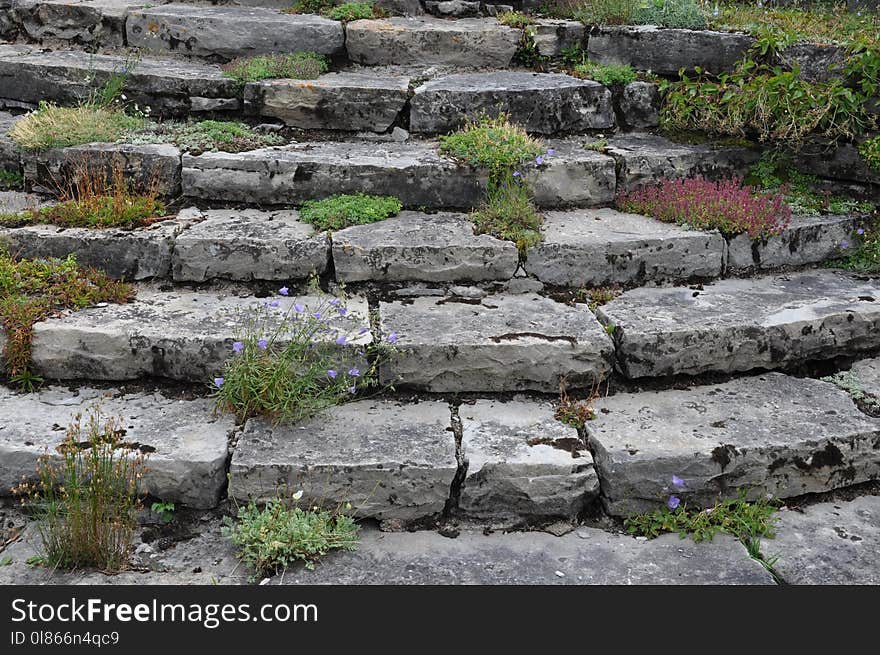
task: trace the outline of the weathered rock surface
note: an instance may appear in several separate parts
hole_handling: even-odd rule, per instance
[[[616,179],[614,159],[605,155],[583,147],[583,139],[571,138],[548,140],[548,150],[540,166],[527,168],[523,173],[523,178],[527,181],[536,203],[540,206],[550,208],[577,205],[586,205],[591,206],[611,203],[615,197]]]
[[[648,70],[661,75],[677,75],[681,68],[690,73],[697,67],[712,73],[730,72],[754,42],[754,38],[744,34],[684,29],[662,29],[652,26],[631,27],[611,27],[603,28],[590,34],[587,43],[587,50],[590,60],[603,64],[629,65],[639,70]]]
[[[158,393],[121,394],[88,388],[71,391],[62,387],[50,387],[32,394],[18,394],[0,387],[0,414],[5,418],[0,433],[0,494],[7,495],[23,478],[35,480],[37,458],[45,454],[58,457],[55,449],[65,439],[65,431],[79,413],[83,414],[83,428],[87,429],[91,407],[99,407],[102,420],[118,419],[124,431],[123,442],[147,455],[147,470],[139,486],[140,490],[163,500],[177,502],[196,508],[215,507],[226,482],[227,441],[235,426],[232,416],[214,414],[212,401],[208,399],[178,400],[167,398]],[[83,439],[88,440],[88,432],[81,432]]]
[[[721,275],[725,243],[720,233],[692,230],[646,217],[623,213],[610,209],[566,211],[544,214],[543,241],[529,248],[525,266],[526,271],[544,283],[563,286],[600,286],[612,284],[639,285],[649,282],[682,281],[694,278],[713,278]]]
[[[613,325],[619,366],[627,377],[634,378],[715,371],[729,372],[780,368],[807,361],[829,359],[842,355],[851,355],[880,347],[880,284],[828,270],[819,270],[795,274],[749,279],[726,279],[698,288],[634,289],[596,310],[604,325]]]
[[[131,11],[126,22],[126,37],[129,46],[150,50],[166,50],[181,54],[201,56],[215,56],[226,59],[272,53],[314,52],[331,56],[344,48],[344,33],[340,22],[309,14],[288,14],[274,9],[225,6],[196,6],[185,4],[170,4]]]
[[[880,185],[880,171],[871,167],[858,151],[857,147],[852,144],[841,144],[837,146],[827,145],[808,150],[806,156],[797,157],[792,161],[795,167],[805,172],[822,177],[845,181],[852,181]]]
[[[527,26],[525,30],[532,38],[539,54],[544,57],[560,57],[564,50],[584,46],[585,28],[583,22],[572,20],[546,19],[538,19],[531,25]]]
[[[795,43],[788,46],[779,52],[777,57],[782,65],[791,69],[797,67],[800,72],[800,77],[811,82],[826,82],[836,77],[841,77],[847,58],[846,49],[837,45],[825,44]]]
[[[619,98],[616,98],[616,104],[625,127],[632,129],[641,129],[654,128],[659,125],[659,117],[661,102],[658,85],[652,82],[634,81],[623,87]]]
[[[253,419],[248,421],[236,447],[230,469],[230,495],[240,500],[274,498],[282,488],[304,492],[304,502],[329,507],[351,502],[355,516],[412,522],[439,515],[444,509],[457,468],[454,437],[450,429],[450,410],[447,404],[435,401],[404,405],[391,401],[358,401],[329,409],[314,419],[298,425],[283,423],[274,427],[269,421]]]
[[[468,469],[461,488],[459,509],[467,515],[481,518],[504,517],[523,519],[575,518],[598,493],[599,485],[591,456],[575,429],[558,422],[554,417],[554,406],[550,403],[515,399],[509,402],[478,400],[473,404],[462,404],[459,409],[462,427],[462,451]]]
[[[405,76],[384,76],[374,73],[352,72],[326,74],[314,80],[268,80],[247,85],[245,89],[245,103],[249,110],[262,116],[281,119],[289,126],[305,129],[324,129],[353,131],[366,130],[384,133],[396,121],[408,99],[409,78]]]
[[[475,68],[488,67],[503,68],[509,65],[521,39],[521,31],[501,25],[494,19],[462,19],[451,21],[430,17],[410,18],[394,17],[380,20],[359,20],[348,23],[346,27],[346,46],[350,59],[356,63],[367,65],[410,65],[421,64],[457,66]]]
[[[518,264],[517,245],[486,235],[475,235],[473,226],[464,215],[447,213],[427,214],[404,211],[398,216],[367,225],[354,226],[333,233],[333,258],[337,280],[344,282],[367,281],[423,281],[430,282],[504,280],[512,278]]]
[[[752,240],[746,233],[727,239],[727,268],[732,271],[779,268],[786,266],[797,266],[821,262],[844,255],[850,246],[855,246],[860,219],[856,216],[797,216],[792,219],[791,223],[781,234],[763,239]]]
[[[496,391],[529,390],[556,393],[563,378],[572,387],[587,386],[602,379],[611,367],[612,347],[611,340],[584,305],[572,307],[533,295],[496,295],[477,300],[460,300],[419,297],[410,302],[380,303],[381,334],[398,333],[401,351],[381,370],[383,381],[439,392],[454,391]]]
[[[220,373],[226,360],[232,355],[231,347],[235,333],[243,319],[260,300],[189,291],[159,292],[142,288],[133,302],[125,305],[110,304],[47,320],[35,325],[33,360],[35,370],[49,379],[131,380],[149,376],[207,383]],[[353,329],[368,327],[366,299],[354,298],[347,301],[347,308],[359,318]],[[354,350],[371,339],[370,333],[350,340],[345,350],[354,360]],[[279,313],[290,309],[295,299],[281,298]],[[297,301],[309,307],[319,304],[318,298],[306,297]],[[352,324],[338,319],[341,329],[351,329]]]
[[[467,73],[451,75],[434,79],[417,88],[411,101],[410,128],[412,132],[433,134],[450,132],[483,114],[507,113],[512,120],[530,132],[545,134],[581,132],[592,129],[606,129],[614,126],[614,118],[610,90],[597,82],[582,80],[567,75],[513,71],[494,71],[490,73]]]
[[[21,172],[21,152],[17,146],[8,135],[8,131],[12,128],[14,124],[20,117],[4,112],[0,112],[0,171],[19,173]]]
[[[0,191],[0,214],[5,213],[13,213],[36,208],[44,204],[43,198],[37,195],[18,191]]]
[[[598,417],[586,425],[602,484],[603,499],[608,513],[621,516],[660,508],[673,493],[690,506],[710,506],[720,497],[736,497],[743,490],[751,500],[767,494],[780,498],[827,491],[880,477],[880,420],[869,418],[857,409],[845,392],[828,383],[770,372],[759,377],[743,378],[728,383],[675,390],[612,395],[593,402]],[[684,488],[677,488],[672,482],[673,474],[684,480]]]
[[[762,540],[762,552],[778,558],[773,562],[773,569],[786,584],[880,585],[880,570],[877,565],[880,560],[880,496],[862,496],[850,501],[821,503],[796,510],[779,511],[774,539]]]
[[[230,210],[202,210],[190,207],[179,214],[196,223],[179,236],[175,241],[173,259],[173,276],[175,280],[200,282],[214,278],[221,278],[244,281],[257,280],[282,280],[305,279],[312,273],[322,274],[327,268],[329,259],[329,241],[326,233],[316,233],[313,227],[300,221],[296,210],[266,212],[254,209]]]
[[[118,47],[124,45],[125,37],[125,21],[128,10],[141,7],[146,3],[129,0],[13,0],[10,13],[14,24],[29,38],[38,41],[68,41],[79,44],[97,45],[108,47]]]
[[[851,371],[856,377],[862,390],[880,400],[880,358],[874,358],[859,361],[853,364]]]
[[[127,73],[123,89],[127,101],[143,109],[149,106],[151,117],[185,116],[206,111],[235,111],[240,108],[239,91],[235,80],[223,76],[218,67],[172,59],[141,57],[131,71],[132,62],[122,56],[94,54],[78,51],[32,52],[0,51],[0,97],[15,101],[35,104],[43,100],[68,105],[87,99],[97,90],[103,87],[114,74]]]

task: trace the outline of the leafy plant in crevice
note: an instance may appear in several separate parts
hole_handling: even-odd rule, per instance
[[[859,153],[865,160],[869,166],[876,171],[880,172],[880,134],[862,143],[859,148]]]
[[[378,196],[359,193],[332,196],[321,200],[306,201],[299,210],[300,219],[312,225],[319,230],[339,230],[351,226],[371,223],[389,218],[398,214],[402,208],[400,200],[391,196]]]
[[[535,23],[535,19],[530,15],[517,11],[508,11],[502,13],[497,16],[497,20],[503,25],[513,28],[519,29],[523,29]]]
[[[299,53],[261,55],[236,59],[223,66],[223,74],[227,77],[237,80],[241,84],[269,79],[285,78],[310,80],[315,79],[329,70],[329,64],[326,57],[312,52],[297,52]]]
[[[623,289],[619,285],[615,285],[602,287],[590,288],[583,287],[578,290],[575,295],[576,300],[581,302],[586,300],[590,310],[595,312],[597,308],[612,301],[623,293]]]
[[[875,220],[874,225],[870,224],[866,227],[858,227],[856,237],[860,240],[858,244],[852,244],[847,241],[840,244],[840,249],[849,251],[845,257],[829,263],[829,265],[860,273],[875,274],[880,273],[880,228]]]
[[[865,391],[863,383],[858,374],[852,371],[843,371],[832,375],[820,378],[823,381],[832,383],[849,394],[852,399],[859,405],[867,408],[873,412],[880,412],[880,397],[875,396]]]
[[[371,1],[346,2],[337,5],[331,0],[298,0],[292,6],[282,10],[286,13],[297,14],[318,14],[328,18],[342,22],[348,22],[361,19],[383,18],[389,15],[385,9]]]
[[[206,152],[219,151],[237,153],[282,144],[287,142],[282,136],[274,133],[259,131],[244,123],[233,121],[209,120],[173,122],[149,125],[143,130],[128,137],[127,142],[135,144],[166,143],[174,145],[183,151],[196,155]]]
[[[22,173],[18,171],[1,169],[0,172],[0,191],[5,190],[19,190],[23,188],[24,184],[24,177]]]
[[[554,418],[558,421],[564,424],[579,430],[583,429],[587,422],[594,420],[596,417],[596,413],[592,406],[592,402],[599,398],[598,391],[594,389],[587,398],[581,399],[572,398],[567,392],[564,381],[560,385],[560,398],[554,413]]]

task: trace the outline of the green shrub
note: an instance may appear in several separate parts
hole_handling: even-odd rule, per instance
[[[223,66],[224,75],[242,83],[253,82],[268,79],[284,78],[297,79],[315,79],[330,69],[327,59],[321,55],[309,52],[303,53],[262,55],[237,59]]]
[[[145,473],[144,457],[137,450],[131,451],[123,445],[124,426],[114,419],[103,420],[99,408],[91,408],[86,423],[79,414],[68,428],[64,442],[57,449],[61,461],[48,455],[40,458],[37,467],[38,482],[21,484],[15,491],[24,496],[25,505],[33,510],[42,544],[41,562],[50,568],[73,569],[92,567],[109,572],[117,571],[125,567],[131,552],[132,538],[137,525],[137,514],[140,504],[137,492],[138,479]]]
[[[371,223],[386,219],[399,213],[402,207],[401,203],[397,198],[389,196],[375,196],[358,193],[357,194],[332,196],[324,199],[304,202],[299,211],[300,217],[303,221],[312,224],[317,230],[338,230],[351,226]]]
[[[311,569],[318,558],[335,549],[351,551],[356,549],[358,541],[358,528],[353,519],[341,512],[315,509],[305,510],[277,499],[267,502],[262,510],[253,502],[243,509],[239,509],[237,520],[224,516],[222,534],[233,542],[238,548],[237,556],[253,569],[255,578],[271,575],[280,571],[299,561],[304,562],[307,568]]]
[[[872,412],[880,412],[880,397],[875,396],[865,391],[863,382],[858,374],[852,371],[843,371],[830,376],[822,377],[821,380],[832,383],[849,394],[852,399],[860,406],[866,408]]]
[[[175,123],[165,123],[151,126],[148,130],[131,136],[128,141],[132,143],[170,143],[184,151],[196,154],[211,151],[241,152],[285,143],[285,138],[277,134],[257,131],[243,123],[231,121],[203,120],[202,121]]]
[[[324,10],[323,15],[333,20],[344,22],[348,22],[361,19],[369,19],[381,16],[385,14],[371,2],[346,2],[346,3]]]
[[[497,19],[501,24],[513,28],[523,29],[528,26],[534,24],[535,20],[530,16],[521,12],[515,11],[510,11],[498,15]]]
[[[634,69],[628,65],[604,65],[588,61],[584,61],[574,67],[573,72],[574,76],[581,78],[595,81],[607,86],[619,85],[624,86],[636,80],[637,75]]]
[[[507,183],[496,184],[488,191],[486,201],[470,215],[478,233],[485,233],[516,243],[520,253],[524,254],[528,248],[540,242],[542,238],[540,230],[543,221],[535,207],[528,189],[524,184],[511,178]]]
[[[92,104],[86,104],[75,107],[61,107],[51,103],[41,102],[38,108],[15,123],[9,132],[10,138],[18,145],[27,150],[39,150],[72,146],[96,142],[113,142],[122,138],[131,131],[142,128],[145,123],[143,118],[128,115],[119,109]]]
[[[865,141],[859,148],[859,152],[871,168],[880,171],[880,134],[871,139]]]

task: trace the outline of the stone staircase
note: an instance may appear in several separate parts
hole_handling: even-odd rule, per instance
[[[616,194],[668,177],[742,175],[761,154],[756,146],[676,142],[658,134],[658,85],[636,81],[620,92],[561,73],[525,71],[514,59],[524,33],[486,16],[452,19],[423,15],[343,23],[259,6],[143,3],[121,0],[0,0],[0,169],[22,173],[29,192],[0,193],[0,210],[44,203],[55,181],[82,161],[122,161],[127,176],[159,182],[177,217],[138,230],[95,230],[34,226],[0,229],[0,238],[20,257],[67,256],[138,284],[135,301],[56,316],[35,325],[33,369],[52,384],[27,396],[0,387],[0,494],[7,494],[45,449],[58,444],[71,417],[101,396],[106,410],[124,417],[128,438],[151,455],[143,490],[158,498],[205,510],[228,497],[266,499],[285,486],[329,503],[352,502],[359,517],[381,520],[386,527],[425,527],[456,520],[518,525],[571,520],[600,509],[616,518],[661,506],[671,491],[671,475],[686,479],[682,498],[696,507],[739,492],[785,498],[848,487],[880,477],[880,418],[862,412],[844,390],[817,377],[864,359],[863,387],[880,398],[880,280],[826,268],[866,219],[855,215],[796,218],[780,235],[757,241],[672,225],[610,209]],[[305,281],[314,272],[327,293],[345,289],[349,309],[363,317],[364,336],[351,350],[395,332],[402,352],[380,371],[395,391],[336,407],[302,425],[252,419],[242,424],[214,412],[208,386],[229,355],[237,315],[286,284],[306,295]],[[159,118],[215,117],[282,124],[298,136],[288,144],[239,153],[187,153],[169,145],[91,144],[38,152],[20,152],[4,134],[21,113],[42,101],[75,104],[133,62],[130,50],[139,53],[124,86],[127,99]],[[513,243],[475,233],[466,213],[485,197],[487,174],[441,155],[437,137],[496,107],[546,141],[547,154],[521,170],[544,214],[543,241],[522,257]],[[748,35],[639,28],[588,30],[574,21],[542,20],[527,29],[543,57],[558,58],[564,48],[581,45],[596,62],[625,63],[666,76],[684,69],[728,70],[752,43]],[[355,191],[397,196],[406,210],[386,221],[325,233],[301,221],[295,208],[305,201]],[[219,64],[247,54],[315,51],[332,57],[333,70],[313,81],[275,80],[241,85],[223,75]],[[880,175],[851,165],[845,145],[821,161],[800,162],[839,187],[879,197]],[[595,419],[579,431],[553,418],[561,384],[574,393],[598,390]],[[618,284],[625,292],[593,312],[573,291]],[[822,53],[804,48],[786,53],[806,65]]]

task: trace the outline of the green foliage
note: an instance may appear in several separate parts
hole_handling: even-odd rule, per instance
[[[880,171],[880,134],[862,143],[859,149],[861,155],[872,169]]]
[[[845,371],[821,378],[822,381],[829,382],[834,384],[849,394],[855,402],[874,411],[880,411],[880,398],[874,396],[868,393],[864,390],[862,381],[857,374],[851,371]]]
[[[598,140],[586,143],[582,146],[586,149],[591,150],[596,152],[605,153],[608,147],[608,143],[607,139],[598,139]]]
[[[297,0],[292,6],[284,10],[285,13],[304,14],[320,14],[334,6],[332,0]]]
[[[86,422],[80,414],[69,427],[64,441],[57,449],[61,459],[47,455],[39,459],[37,467],[37,482],[21,484],[15,491],[23,496],[25,504],[34,512],[43,549],[39,562],[53,568],[72,569],[92,567],[105,571],[118,571],[126,565],[131,549],[133,533],[137,526],[137,512],[139,505],[137,485],[145,470],[144,457],[136,450],[130,450],[122,441],[124,427],[114,419],[103,419],[98,407],[90,409]]]
[[[507,114],[496,117],[483,117],[452,134],[440,137],[441,151],[465,163],[486,169],[489,173],[490,184],[501,180],[506,181],[516,167],[531,159],[535,158],[543,152],[543,145],[528,135],[522,127],[511,123]]]
[[[741,493],[739,499],[727,499],[706,510],[689,510],[684,504],[673,510],[665,507],[646,514],[633,516],[626,520],[625,525],[628,533],[654,538],[664,533],[679,533],[682,539],[690,534],[695,542],[711,540],[717,532],[727,532],[745,542],[751,542],[762,537],[772,538],[776,508],[773,502],[761,498],[754,502],[746,501],[745,493]]]
[[[329,64],[326,58],[310,51],[290,54],[269,54],[237,59],[223,66],[224,75],[242,83],[253,82],[268,79],[284,78],[295,79],[315,79],[329,70]]]
[[[623,290],[617,285],[614,286],[591,288],[582,287],[577,291],[576,296],[579,301],[587,300],[589,309],[594,312],[599,307],[610,302],[622,294]]]
[[[357,194],[333,196],[320,200],[305,201],[299,211],[301,220],[311,224],[318,230],[338,230],[351,226],[371,223],[386,219],[399,213],[402,207],[401,203],[397,198],[390,196],[376,196],[357,193]]]
[[[637,75],[634,69],[628,65],[605,65],[588,61],[584,61],[574,66],[573,72],[574,76],[595,81],[607,86],[619,85],[624,86],[636,80]]]
[[[515,11],[510,11],[498,15],[497,20],[504,25],[512,28],[523,29],[528,26],[534,24],[535,20],[530,16],[521,12]]]
[[[572,11],[572,17],[588,25],[606,26],[613,25],[623,25],[632,24],[632,16],[637,4],[636,0],[586,0]]]
[[[573,17],[588,25],[606,26],[611,25],[654,25],[669,28],[704,29],[707,25],[707,19],[699,4],[692,0],[587,0],[572,12]]]
[[[562,386],[560,393],[560,399],[554,414],[554,418],[564,424],[579,430],[585,427],[586,423],[596,418],[596,412],[592,407],[591,403],[599,397],[594,393],[588,398],[580,400],[572,399]]]
[[[540,242],[542,238],[540,228],[543,222],[532,201],[530,192],[524,184],[511,177],[505,182],[497,183],[489,189],[486,201],[470,215],[477,233],[485,233],[516,243],[521,254],[525,254],[528,248]]]
[[[335,549],[351,551],[356,549],[358,541],[358,528],[353,519],[341,512],[317,509],[305,510],[278,499],[272,499],[261,509],[253,502],[243,509],[239,509],[237,520],[224,516],[222,533],[239,548],[237,556],[253,569],[255,578],[271,575],[299,561],[304,562],[307,568],[311,569],[318,558]],[[299,491],[294,497],[301,496]]]
[[[159,516],[163,523],[170,523],[173,519],[173,514],[175,510],[175,504],[171,502],[154,502],[151,506],[151,511]]]
[[[14,124],[9,133],[10,138],[18,145],[27,150],[40,150],[65,147],[96,142],[113,142],[122,138],[128,133],[144,126],[144,119],[127,115],[120,110],[93,104],[86,104],[74,107],[61,107],[51,103],[41,102],[38,108]]]
[[[0,170],[0,190],[13,190],[22,189],[24,182],[24,176],[18,171]]]
[[[281,135],[265,132],[260,132],[243,123],[231,121],[203,120],[192,122],[175,122],[152,125],[148,130],[131,136],[128,141],[135,144],[158,143],[167,143],[175,145],[183,151],[195,154],[212,151],[241,152],[281,144],[286,141]]]
[[[369,19],[383,16],[384,14],[380,8],[374,6],[374,2],[346,2],[346,3],[324,10],[323,15],[333,20],[344,22],[348,22],[360,19]]]
[[[848,257],[833,263],[835,266],[861,273],[876,274],[880,273],[880,228],[875,225],[868,228],[860,228],[861,233],[861,242]]]

